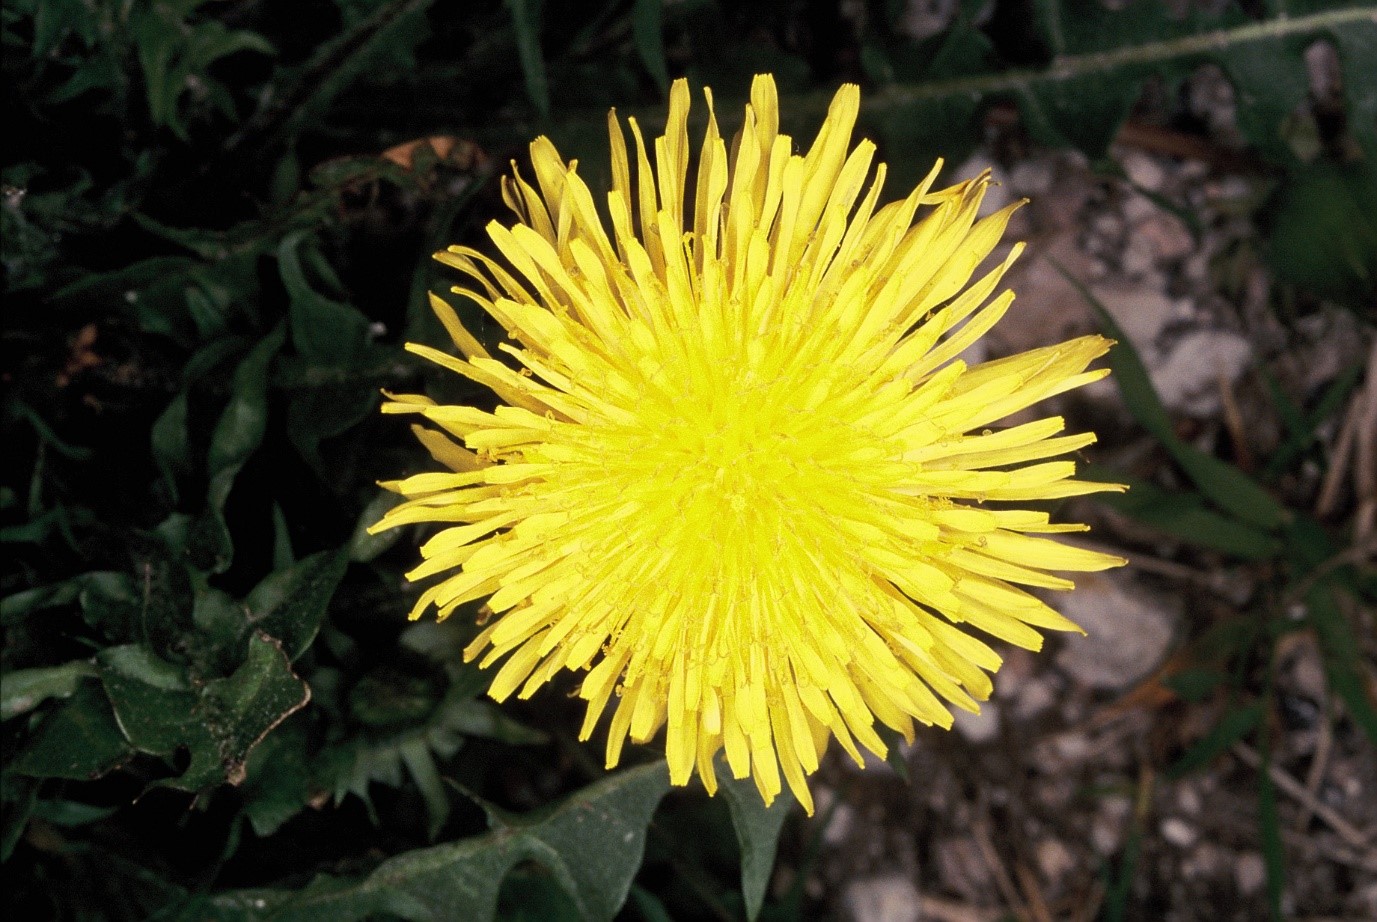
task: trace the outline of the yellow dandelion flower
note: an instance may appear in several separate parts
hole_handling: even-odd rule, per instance
[[[1085,529],[1002,503],[1065,497],[1119,487],[1073,479],[1074,462],[1052,459],[1092,444],[1094,434],[1064,435],[1061,417],[990,430],[993,423],[1044,398],[1099,379],[1108,372],[1086,368],[1110,343],[1094,335],[969,367],[959,356],[1006,313],[1014,294],[995,290],[1020,246],[990,272],[970,280],[1001,237],[1016,204],[978,220],[989,174],[932,192],[938,166],[906,199],[877,207],[886,170],[868,139],[851,146],[860,92],[850,84],[836,94],[817,139],[803,156],[779,129],[773,79],[756,77],[740,134],[728,144],[711,113],[695,169],[686,130],[691,95],[683,80],[672,87],[666,131],[649,152],[634,118],[629,147],[615,111],[609,114],[613,182],[603,219],[588,187],[545,137],[531,144],[534,187],[516,171],[502,189],[519,221],[486,228],[504,263],[462,246],[436,255],[475,282],[455,291],[477,303],[508,332],[504,362],[488,353],[441,298],[432,303],[463,358],[412,343],[408,349],[489,388],[501,399],[494,410],[441,405],[417,394],[392,396],[384,412],[417,414],[435,427],[415,426],[416,434],[448,472],[420,474],[385,485],[406,496],[375,528],[435,522],[446,526],[424,544],[411,580],[444,575],[422,593],[411,617],[485,598],[489,621],[464,655],[496,670],[491,697],[529,696],[563,670],[582,672],[586,740],[612,702],[605,763],[616,766],[626,738],[644,744],[663,728],[671,780],[684,786],[696,770],[709,793],[717,788],[714,759],[722,749],[734,777],[752,776],[767,804],[787,785],[811,813],[807,781],[832,736],[861,765],[860,747],[885,756],[876,720],[911,739],[915,722],[951,726],[950,705],[975,711],[1002,660],[975,630],[1032,650],[1041,647],[1040,629],[1078,629],[1019,585],[1070,590],[1072,583],[1048,570],[1096,571],[1124,562],[1042,536]]]

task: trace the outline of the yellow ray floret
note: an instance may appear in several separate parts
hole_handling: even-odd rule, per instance
[[[491,412],[407,395],[392,396],[383,410],[421,418],[416,434],[445,469],[385,484],[407,498],[374,527],[441,522],[410,579],[442,578],[424,591],[412,616],[486,598],[491,618],[464,655],[496,667],[490,695],[528,697],[563,669],[583,673],[584,739],[610,710],[606,764],[616,765],[626,739],[644,744],[662,730],[672,782],[684,785],[696,771],[711,792],[718,752],[736,777],[752,776],[767,803],[787,785],[811,813],[807,778],[832,737],[859,763],[862,748],[885,755],[876,721],[912,739],[914,722],[951,726],[950,705],[974,711],[1001,659],[975,632],[1036,650],[1043,630],[1077,628],[1019,585],[1069,590],[1071,582],[1047,571],[1099,571],[1124,561],[1044,537],[1080,527],[1049,524],[1047,514],[985,505],[992,502],[1049,499],[1120,487],[1075,479],[1073,462],[1052,459],[1091,444],[1093,435],[1065,435],[1060,417],[990,431],[989,424],[1047,397],[1102,377],[1088,367],[1110,344],[1094,335],[967,368],[961,353],[1011,308],[1012,292],[995,293],[1019,246],[976,279],[1017,205],[978,217],[989,174],[933,192],[938,167],[904,200],[877,208],[885,171],[868,140],[851,145],[860,91],[845,85],[806,154],[780,133],[774,82],[757,76],[740,133],[730,144],[719,133],[708,92],[708,129],[695,166],[688,145],[689,88],[674,84],[665,134],[647,145],[638,123],[609,117],[613,185],[601,216],[593,194],[546,138],[531,145],[534,186],[515,171],[502,189],[519,222],[487,227],[499,260],[461,246],[436,256],[473,280],[458,291],[492,316],[511,337],[490,355],[441,298],[433,302],[459,357],[418,346],[413,351],[493,390],[502,402]]]

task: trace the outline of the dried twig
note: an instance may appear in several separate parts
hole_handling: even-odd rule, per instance
[[[1357,440],[1355,454],[1355,485],[1359,506],[1353,529],[1354,543],[1362,543],[1372,534],[1377,521],[1377,341],[1374,341],[1368,360],[1366,384],[1364,390],[1363,408],[1357,427]]]
[[[1068,917],[1071,922],[1090,922],[1098,918],[1107,892],[1106,886],[1103,880],[1095,879],[1091,884],[1088,892],[1076,911]]]
[[[1255,466],[1251,451],[1248,444],[1243,417],[1234,394],[1232,386],[1225,371],[1221,368],[1217,381],[1224,421],[1233,447],[1236,465],[1245,472],[1253,471]]]
[[[973,906],[924,894],[920,903],[922,918],[940,922],[994,922],[1004,914],[1000,910]]]
[[[1311,800],[1302,803],[1294,828],[1298,832],[1304,831],[1314,814],[1309,803],[1318,803],[1318,790],[1328,768],[1329,756],[1332,750],[1333,737],[1332,722],[1326,712],[1325,717],[1319,724],[1314,755],[1305,780],[1305,788]],[[1323,709],[1328,711],[1328,702],[1322,702]]]
[[[1207,591],[1235,605],[1239,604],[1238,582],[1225,570],[1214,570],[1208,571],[1139,551],[1128,551],[1123,548],[1077,536],[1067,536],[1062,539],[1064,543],[1094,551],[1128,557],[1129,568],[1189,584]]]
[[[1053,922],[1053,917],[1045,897],[1035,875],[1022,860],[1016,862],[1015,869],[1019,886],[1027,903],[1031,915],[1038,922]]]
[[[1285,593],[1281,606],[1283,610],[1306,597],[1312,588],[1330,573],[1345,566],[1363,563],[1377,557],[1377,537],[1364,541],[1356,539],[1353,545],[1323,561]]]
[[[1033,918],[1023,903],[1016,888],[994,846],[989,833],[987,820],[983,817],[972,825],[972,834],[984,862],[1009,910],[1022,922],[1032,922]]]
[[[1269,776],[1279,789],[1308,808],[1348,844],[1356,849],[1363,850],[1370,848],[1371,834],[1355,827],[1342,817],[1336,810],[1319,800],[1300,782],[1275,763],[1271,763],[1268,768]],[[1254,769],[1261,769],[1262,757],[1253,749],[1242,742],[1233,744],[1232,750],[1239,759]]]
[[[282,126],[291,122],[306,106],[326,82],[347,65],[352,57],[366,47],[376,36],[403,16],[428,6],[434,0],[390,0],[353,28],[320,48],[313,59],[288,87],[280,88],[279,95],[267,97],[260,107],[225,143],[226,152],[248,149],[269,137]]]
[[[1330,455],[1330,465],[1317,497],[1315,507],[1316,518],[1325,519],[1335,511],[1348,470],[1356,441],[1359,420],[1363,414],[1363,406],[1366,395],[1365,391],[1358,391],[1352,395],[1339,432]]]

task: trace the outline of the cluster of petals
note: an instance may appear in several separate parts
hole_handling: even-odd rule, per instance
[[[878,723],[912,740],[915,724],[951,726],[950,706],[975,711],[1002,660],[982,636],[1038,650],[1043,631],[1077,628],[1025,588],[1071,589],[1071,581],[1048,571],[1099,571],[1124,561],[1047,537],[1084,529],[1017,506],[1119,487],[1074,479],[1075,464],[1061,457],[1090,445],[1093,434],[1067,434],[1057,416],[992,430],[991,425],[1044,399],[1103,377],[1088,367],[1110,344],[1096,335],[969,366],[961,355],[1008,311],[1014,293],[996,289],[1021,246],[975,276],[999,242],[1016,204],[979,218],[988,174],[934,191],[940,164],[905,199],[879,205],[886,170],[867,139],[852,145],[860,91],[844,85],[806,154],[780,132],[774,81],[757,76],[739,135],[721,136],[707,91],[707,131],[695,164],[690,161],[687,84],[673,85],[666,129],[649,150],[634,118],[629,141],[615,112],[609,114],[612,186],[602,204],[545,137],[531,144],[534,186],[516,171],[502,185],[517,222],[487,226],[495,255],[456,245],[436,257],[471,280],[459,289],[508,334],[493,356],[440,297],[431,300],[460,355],[413,344],[408,349],[493,391],[496,408],[438,404],[423,395],[391,395],[384,412],[418,415],[417,436],[446,469],[386,484],[405,497],[376,527],[440,522],[409,579],[428,581],[412,616],[483,602],[483,627],[464,653],[495,669],[491,697],[529,696],[566,669],[581,674],[585,740],[610,711],[605,762],[617,765],[626,739],[643,744],[662,731],[672,782],[683,785],[695,774],[714,792],[720,752],[734,778],[752,777],[767,804],[787,785],[811,813],[807,780],[833,737],[856,762],[887,751]]]

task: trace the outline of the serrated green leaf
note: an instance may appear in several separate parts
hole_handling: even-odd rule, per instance
[[[0,600],[0,623],[9,626],[17,623],[31,613],[70,603],[78,597],[80,590],[79,584],[75,581],[66,581],[52,585],[36,587],[8,595]]]
[[[398,749],[401,759],[424,801],[428,817],[427,835],[430,841],[434,841],[450,814],[449,793],[443,782],[430,749],[423,738],[415,736],[406,740]]]
[[[81,0],[50,0],[34,5],[32,52],[34,59],[43,59],[56,49],[64,37],[75,28],[81,29],[81,25],[94,19]]]
[[[1236,116],[1239,130],[1259,153],[1276,163],[1291,164],[1297,159],[1284,134],[1284,126],[1293,113],[1309,96],[1309,83],[1302,56],[1304,43],[1288,37],[1256,42],[1243,47],[1221,48],[1217,53],[1217,60],[1235,88]]]
[[[34,806],[32,815],[36,818],[60,827],[73,828],[100,821],[109,817],[119,810],[120,806],[97,806],[76,801],[63,799],[64,800],[39,800]]]
[[[244,812],[259,837],[270,836],[305,807],[311,795],[311,776],[307,732],[300,718],[286,721],[281,727],[268,735],[250,754],[246,762],[246,778],[240,789]]]
[[[88,460],[93,456],[90,448],[72,445],[61,439],[48,423],[31,407],[26,402],[8,394],[5,406],[7,415],[11,414],[28,422],[42,441],[56,452],[66,458],[76,461]]]
[[[633,884],[630,893],[630,902],[645,922],[673,922],[672,918],[661,900],[654,894],[640,885]]]
[[[624,903],[644,852],[646,827],[669,786],[666,767],[659,763],[621,771],[576,793],[555,808],[517,819],[483,836],[405,853],[383,862],[374,872],[359,880],[318,878],[302,891],[251,891],[223,894],[213,899],[214,918],[228,922],[254,919],[335,922],[348,922],[384,912],[423,922],[459,919],[487,922],[493,918],[502,881],[516,864],[530,859],[550,871],[571,896],[585,920],[611,920]]]
[[[1377,81],[1371,80],[1370,75],[1377,72],[1377,21],[1370,19],[1347,24],[1343,27],[1327,30],[1326,37],[1335,44],[1342,71],[1342,81],[1345,98],[1348,130],[1364,147],[1369,162],[1377,156]]]
[[[286,569],[272,573],[256,586],[245,599],[249,623],[280,641],[290,660],[294,660],[310,646],[325,616],[329,604],[347,568],[347,558],[341,552],[321,552],[304,559]]]
[[[990,99],[1011,96],[1022,103],[1033,131],[1048,140],[1101,146],[1125,113],[1124,106],[1137,79],[1152,73],[1173,82],[1200,64],[1227,56],[1237,64],[1232,74],[1239,87],[1241,127],[1261,144],[1270,144],[1280,131],[1269,81],[1281,78],[1289,89],[1305,79],[1305,63],[1297,50],[1316,40],[1333,35],[1344,36],[1345,88],[1348,93],[1351,73],[1358,97],[1349,96],[1355,110],[1365,106],[1360,130],[1370,138],[1377,97],[1366,78],[1376,24],[1362,6],[1277,15],[1257,22],[1230,5],[1218,13],[1203,11],[1177,19],[1161,4],[1140,2],[1113,9],[1095,3],[1043,4],[1058,15],[1043,20],[1043,40],[1054,53],[1050,64],[1037,71],[997,66],[998,62],[955,73],[933,73],[923,82],[896,83],[868,94],[865,109],[870,118],[884,122],[888,116],[923,105],[942,140],[962,151],[978,136],[973,116]],[[967,26],[957,25],[947,36],[957,35]]]
[[[165,756],[173,754],[180,745],[206,744],[195,716],[198,698],[188,681],[184,667],[162,659],[141,643],[104,649],[97,657],[102,682],[113,707],[120,730],[133,748],[151,754]]]
[[[214,431],[209,449],[208,464],[212,481],[211,502],[222,506],[229,487],[221,482],[227,472],[235,473],[258,447],[262,440],[267,418],[266,399],[271,362],[285,341],[285,329],[280,326],[258,343],[235,370],[231,398]]]
[[[128,760],[132,752],[115,721],[110,704],[97,681],[84,681],[59,710],[46,717],[9,768],[18,774],[43,778],[61,778],[85,781],[99,777]]]
[[[291,536],[290,528],[280,502],[274,501],[272,505],[272,521],[273,527],[272,562],[274,571],[287,569],[296,563],[296,557]]]
[[[397,788],[403,781],[403,769],[417,758],[406,754],[422,746],[442,760],[453,756],[468,737],[487,737],[515,746],[546,743],[547,736],[508,717],[494,702],[472,698],[486,685],[487,673],[480,673],[481,682],[453,681],[437,704],[433,684],[417,676],[406,676],[384,668],[363,677],[348,694],[352,717],[375,730],[394,731],[380,738],[358,738],[327,753],[319,773],[338,804],[350,793],[360,798],[371,812],[370,784],[376,782]]]
[[[728,805],[741,853],[742,891],[748,920],[754,921],[760,912],[774,866],[780,833],[794,803],[794,797],[785,790],[770,807],[766,807],[753,781],[749,778],[739,780],[727,777],[721,780],[720,792]]]
[[[332,479],[330,470],[320,452],[320,442],[342,434],[373,414],[379,401],[379,394],[374,388],[362,386],[355,382],[324,383],[295,393],[288,407],[288,433],[293,445],[307,462],[328,482]]]
[[[392,529],[376,534],[370,534],[368,528],[380,520],[385,513],[401,501],[401,496],[392,492],[378,490],[369,501],[360,515],[347,547],[350,561],[358,563],[366,563],[373,560],[395,544],[400,538],[402,533],[401,529]]]
[[[38,587],[8,596],[0,601],[0,622],[8,626],[35,612],[80,601],[85,622],[117,642],[129,639],[128,634],[137,622],[139,600],[129,577],[122,573],[95,571],[53,585]]]
[[[77,660],[60,666],[15,670],[6,673],[0,687],[0,720],[8,720],[12,717],[29,712],[49,698],[69,698],[85,678],[95,677],[96,669],[88,660]]]
[[[191,610],[191,629],[178,639],[174,648],[175,659],[187,661],[197,676],[207,678],[227,675],[241,664],[244,652],[244,645],[252,628],[246,606],[222,590],[207,586],[196,589]]]
[[[165,781],[164,785],[186,790],[200,790],[225,782],[236,785],[245,779],[245,763],[253,748],[275,727],[309,702],[310,694],[307,684],[294,674],[279,642],[258,631],[249,639],[247,656],[243,664],[229,677],[208,682],[200,690],[196,716],[214,746],[192,746],[190,764],[183,776]]]
[[[499,894],[499,905],[497,916],[503,922],[584,922],[575,904],[553,876],[536,866],[514,868],[508,875]]]
[[[36,807],[40,781],[7,772],[0,780],[0,787],[3,791],[3,815],[0,819],[0,863],[7,862],[23,834]]]
[[[1064,80],[1032,82],[1014,95],[1030,134],[1036,142],[1052,147],[1075,147],[1093,158],[1103,157],[1140,95],[1142,78],[1136,69],[1126,67],[1107,73],[1087,74]]]
[[[58,505],[22,524],[0,527],[0,544],[42,544],[58,536],[74,551],[79,547],[76,537],[77,530],[88,528],[95,523],[95,518],[91,511],[83,507],[72,508],[65,505]]]
[[[419,674],[400,668],[394,662],[385,662],[358,679],[348,695],[349,712],[352,718],[362,725],[377,731],[395,730],[399,728],[414,729],[435,718],[443,709],[443,705],[436,708],[441,696],[440,680],[432,674]]]
[[[277,248],[279,273],[290,300],[288,316],[293,344],[299,354],[311,363],[332,367],[352,368],[358,365],[367,349],[369,322],[356,308],[325,296],[313,286],[305,271],[307,263],[329,282],[337,283],[332,270],[319,257],[307,230],[299,230],[288,234]]]
[[[256,345],[236,369],[233,379],[231,397],[212,434],[207,461],[209,480],[207,495],[211,526],[216,539],[216,557],[211,568],[213,572],[223,572],[232,562],[233,548],[223,516],[224,508],[238,473],[262,442],[267,427],[269,367],[285,341],[286,329],[280,325]]]
[[[166,758],[185,746],[190,755],[190,764],[182,775],[162,781],[162,785],[190,791],[203,790],[225,782],[237,784],[244,779],[244,763],[255,746],[275,726],[310,700],[306,684],[293,674],[278,643],[260,632],[250,638],[244,663],[228,677],[192,685],[185,667],[160,658],[145,645],[131,645],[105,649],[98,657],[101,678],[123,736],[134,749]]]
[[[151,444],[154,459],[172,498],[175,503],[179,495],[177,475],[189,469],[191,464],[188,430],[188,394],[184,390],[174,398],[154,423],[151,432]]]
[[[178,110],[179,102],[195,82],[208,92],[218,86],[206,71],[216,60],[241,51],[254,51],[271,55],[273,48],[262,36],[244,30],[230,30],[223,23],[213,20],[193,24],[182,21],[183,12],[163,5],[134,8],[128,22],[140,63],[150,117],[154,124],[168,127],[180,138],[187,138],[187,130]]]
[[[152,535],[140,536],[131,548],[136,584],[129,584],[130,593],[137,601],[137,609],[127,610],[132,622],[123,641],[143,640],[160,656],[170,660],[183,660],[188,654],[186,641],[196,635],[194,618],[195,598],[190,574],[182,561],[185,552],[181,545],[186,523],[185,517],[173,516],[165,520]]]
[[[511,745],[540,745],[549,742],[549,736],[542,731],[526,726],[508,715],[491,700],[465,698],[450,705],[442,723],[445,730],[466,736],[489,738]]]

